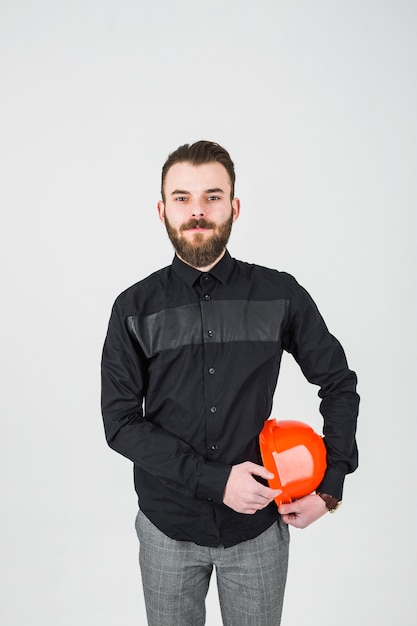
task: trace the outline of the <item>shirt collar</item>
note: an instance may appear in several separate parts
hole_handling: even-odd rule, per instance
[[[201,275],[205,273],[185,263],[175,254],[172,265],[174,271],[189,287],[193,286],[195,282]],[[209,273],[222,283],[226,283],[228,280],[233,270],[234,262],[227,249],[226,252],[216,265],[211,269]]]

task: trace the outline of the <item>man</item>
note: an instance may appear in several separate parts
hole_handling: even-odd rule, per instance
[[[172,265],[154,273],[122,293],[114,304],[103,352],[102,369],[102,409],[107,440],[110,447],[132,460],[139,508],[136,526],[140,544],[140,561],[148,621],[151,626],[204,625],[206,595],[213,566],[216,570],[223,623],[230,626],[274,626],[280,623],[288,559],[288,524],[303,528],[336,507],[342,496],[344,477],[358,466],[355,436],[358,402],[355,373],[349,370],[342,347],[328,331],[310,295],[288,274],[234,260],[226,249],[233,222],[239,218],[240,202],[234,195],[235,171],[228,152],[216,143],[202,141],[182,146],[170,155],[162,170],[162,200],[158,202],[158,214],[176,251]],[[326,474],[317,492],[278,509],[273,500],[279,492],[267,487],[271,474],[262,466],[258,438],[265,420],[269,418],[283,349],[293,354],[309,382],[318,385],[328,458]]]

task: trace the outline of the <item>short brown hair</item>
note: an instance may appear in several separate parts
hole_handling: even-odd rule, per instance
[[[184,162],[188,162],[195,166],[213,162],[217,162],[224,166],[229,176],[231,187],[231,199],[234,198],[235,175],[234,164],[228,152],[217,143],[205,140],[201,140],[191,144],[184,144],[171,153],[163,166],[162,171],[161,190],[162,198],[165,202],[164,191],[164,182],[169,169],[176,163]]]

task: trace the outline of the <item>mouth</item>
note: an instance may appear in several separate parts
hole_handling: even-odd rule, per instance
[[[199,220],[192,219],[181,227],[180,231],[188,231],[194,233],[200,233],[212,230],[215,226],[214,224],[210,223],[203,219]]]
[[[212,229],[207,227],[202,227],[196,226],[198,227],[194,227],[186,229],[185,230],[189,232],[204,232]]]

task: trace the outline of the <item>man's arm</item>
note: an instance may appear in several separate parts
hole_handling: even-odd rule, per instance
[[[207,461],[193,450],[186,442],[146,420],[143,413],[143,400],[147,385],[148,372],[146,359],[137,343],[130,334],[120,305],[117,300],[112,311],[102,357],[102,412],[107,442],[111,448],[128,458],[149,473],[155,476],[170,487],[190,497],[205,499],[209,498],[222,503],[226,483],[231,470],[230,466]]]
[[[307,292],[293,280],[287,330],[284,340],[284,348],[294,356],[308,381],[320,387],[318,394],[321,399],[320,410],[324,420],[323,431],[327,454],[327,470],[317,490],[341,500],[345,476],[356,470],[358,463],[358,455],[355,435],[359,403],[359,397],[356,391],[357,378],[355,373],[349,369],[343,348],[335,337],[331,335],[315,304]],[[288,515],[291,509],[297,509],[298,523],[302,527],[304,515],[308,518],[320,517],[327,510],[323,501],[319,496],[310,497],[306,500],[300,499],[297,505],[286,505],[280,510]],[[292,517],[293,522],[297,516]]]

